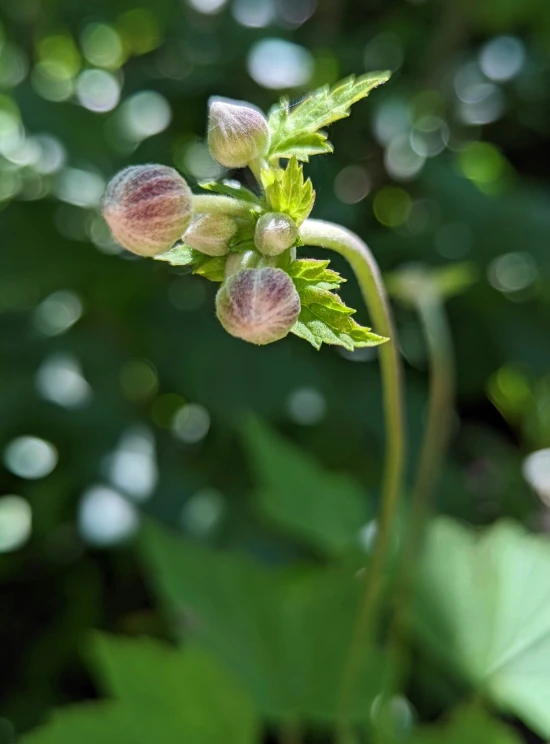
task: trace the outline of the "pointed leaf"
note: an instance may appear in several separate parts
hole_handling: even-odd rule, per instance
[[[315,193],[310,179],[304,180],[303,168],[294,155],[285,169],[271,169],[262,171],[262,180],[268,202],[272,211],[288,214],[299,225],[309,216],[315,201]]]
[[[202,181],[198,183],[202,189],[219,194],[233,197],[242,201],[246,201],[256,205],[260,204],[260,198],[251,191],[236,181],[224,181],[220,182],[212,181]]]
[[[330,473],[289,442],[285,441],[254,418],[245,430],[247,447],[260,484],[258,505],[262,513],[275,524],[291,532],[316,548],[331,553],[340,553],[356,543],[359,531],[373,513],[364,493],[357,483],[345,474]]]
[[[268,121],[271,133],[270,148],[268,158],[289,158],[293,155],[302,160],[307,160],[310,155],[333,151],[331,145],[326,142],[326,136],[318,131],[332,123],[350,115],[350,106],[367,96],[371,90],[387,81],[390,76],[386,71],[379,73],[370,73],[357,78],[352,76],[332,87],[325,86],[312,93],[297,105],[290,107],[287,100],[283,99],[278,107],[271,112]]]

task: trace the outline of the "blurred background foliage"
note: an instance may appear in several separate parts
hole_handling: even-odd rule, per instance
[[[134,538],[145,515],[203,544],[240,550],[263,564],[287,568],[300,559],[320,565],[350,549],[359,563],[371,544],[383,449],[383,427],[376,350],[315,350],[295,337],[259,350],[227,336],[213,315],[215,286],[186,272],[124,254],[113,242],[97,208],[107,180],[124,165],[151,161],[175,165],[193,185],[203,178],[234,178],[211,159],[204,139],[208,98],[214,94],[251,101],[266,110],[284,93],[295,99],[311,88],[368,70],[391,69],[394,77],[330,132],[336,153],[305,166],[318,194],[313,215],[345,224],[367,240],[387,274],[412,263],[443,269],[467,262],[473,283],[446,303],[456,349],[458,395],[450,455],[437,496],[437,511],[480,525],[510,516],[535,529],[549,529],[550,479],[550,183],[550,4],[545,0],[148,0],[0,0],[0,704],[0,744],[43,721],[52,708],[99,694],[83,660],[83,646],[93,628],[126,634],[170,635],[136,552]],[[427,392],[427,356],[418,316],[405,304],[395,304],[400,345],[406,363],[410,462],[419,450]],[[368,320],[350,270],[336,257],[333,264],[350,280],[342,292],[364,322]],[[438,712],[412,692],[421,719]]]

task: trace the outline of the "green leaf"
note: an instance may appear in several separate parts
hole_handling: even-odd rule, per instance
[[[407,744],[521,744],[522,739],[509,727],[500,721],[493,718],[480,707],[469,705],[454,710],[449,720],[442,723],[422,727],[415,732],[411,738],[407,740]]]
[[[306,282],[317,282],[334,285],[339,285],[347,280],[335,271],[328,268],[331,260],[303,259],[297,259],[290,264],[287,273],[295,280],[300,280]]]
[[[214,282],[223,282],[225,278],[225,267],[227,256],[214,257],[208,256],[192,248],[184,243],[180,243],[168,251],[159,255],[155,256],[155,260],[165,261],[174,266],[192,266],[192,274],[197,274],[206,278]]]
[[[321,723],[335,720],[341,680],[359,605],[361,586],[350,569],[267,569],[238,554],[209,550],[173,535],[149,523],[143,533],[143,557],[154,585],[169,608],[186,643],[190,640],[212,652],[242,683],[265,716],[278,721],[299,718]],[[361,659],[357,675],[358,683],[349,703],[353,720],[368,720],[373,699],[379,691],[381,665],[379,651],[371,648]]]
[[[261,199],[251,191],[236,181],[235,180],[218,182],[214,181],[201,181],[198,185],[203,189],[212,192],[233,197],[242,201],[246,201],[256,205],[261,204]]]
[[[297,261],[292,264],[289,272],[292,277],[300,297],[301,311],[298,319],[290,331],[296,335],[311,343],[316,349],[320,349],[323,343],[341,346],[351,351],[355,348],[377,346],[387,341],[387,339],[374,333],[368,328],[361,326],[351,316],[357,311],[348,307],[334,291],[342,280],[337,273],[326,268],[328,262],[316,262],[310,261]],[[308,276],[319,276],[319,280],[305,278]],[[302,264],[294,269],[294,263]]]
[[[317,131],[338,120],[349,116],[351,105],[367,96],[371,90],[386,82],[391,75],[387,72],[365,74],[359,77],[351,76],[332,87],[325,86],[312,93],[297,105],[291,107],[287,99],[283,99],[280,103],[270,114],[268,121],[271,134],[271,140],[268,158],[289,158],[294,155],[300,160],[307,161],[311,155],[333,152],[325,134]]]
[[[99,635],[94,645],[99,670],[107,690],[125,706],[136,737],[144,741],[202,742],[210,744],[251,744],[257,740],[258,726],[251,700],[230,675],[206,651],[187,646],[183,652],[151,639],[143,638],[137,640]],[[167,732],[164,740],[161,732]]]
[[[129,724],[126,713],[121,706],[111,703],[89,703],[73,706],[54,713],[49,723],[27,734],[20,739],[20,744],[99,744],[122,744],[145,744],[144,740],[135,737]],[[156,738],[157,744],[165,744],[166,739]]]
[[[300,538],[315,548],[330,553],[338,554],[353,546],[356,542],[359,531],[373,513],[365,495],[357,483],[347,475],[330,473],[296,447],[281,438],[254,418],[245,429],[246,443],[260,486],[258,494],[258,508],[270,521]]]
[[[303,168],[294,155],[285,169],[271,169],[262,171],[262,181],[269,204],[272,211],[288,214],[299,226],[310,214],[315,201],[315,193],[310,179],[304,180]]]
[[[452,670],[485,697],[505,711],[516,715],[543,737],[550,737],[550,687],[548,680],[550,664],[550,543],[547,538],[530,535],[514,523],[502,522],[479,535],[474,531],[445,518],[439,518],[430,527],[420,569],[417,601],[412,622],[416,633],[423,644]]]
[[[107,691],[116,698],[116,702],[88,704],[70,707],[55,714],[50,724],[24,737],[23,744],[135,744],[254,744],[258,739],[258,720],[250,698],[230,675],[205,651],[189,646],[182,651],[150,639],[132,639],[99,635],[93,645],[94,660]]]

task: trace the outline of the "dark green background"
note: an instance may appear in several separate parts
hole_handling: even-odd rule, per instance
[[[107,179],[126,164],[148,162],[175,163],[193,185],[196,178],[185,169],[185,147],[204,138],[208,97],[215,94],[248,100],[267,110],[283,92],[298,98],[305,90],[369,68],[396,67],[392,80],[330,131],[336,154],[316,158],[306,168],[318,194],[313,216],[333,220],[354,230],[368,241],[386,273],[412,261],[438,267],[466,260],[474,265],[479,280],[466,292],[447,303],[457,354],[458,397],[450,460],[437,495],[438,510],[481,525],[503,515],[519,518],[532,527],[543,524],[544,509],[521,476],[523,456],[550,443],[550,194],[548,176],[550,157],[550,5],[547,0],[473,0],[273,2],[274,16],[266,27],[246,28],[233,17],[231,0],[216,14],[199,13],[181,0],[141,2],[145,15],[144,49],[134,32],[134,49],[120,69],[110,69],[122,84],[122,100],[142,90],[158,91],[169,103],[173,114],[169,127],[130,150],[116,138],[116,112],[97,113],[79,105],[74,96],[58,103],[44,98],[33,83],[46,39],[62,33],[79,48],[82,32],[91,23],[107,23],[123,33],[136,2],[5,0],[1,1],[0,113],[16,104],[28,136],[49,133],[66,148],[66,167],[83,169]],[[250,502],[255,483],[243,447],[243,425],[252,412],[294,440],[327,468],[350,473],[376,498],[383,452],[381,393],[375,353],[348,355],[326,347],[319,353],[294,336],[267,348],[251,347],[226,335],[214,316],[215,285],[166,265],[99,251],[87,231],[96,210],[63,203],[56,195],[63,172],[39,177],[33,167],[0,155],[0,185],[16,177],[21,187],[0,203],[0,450],[17,436],[32,435],[52,442],[59,454],[58,466],[45,478],[27,481],[0,465],[0,495],[17,494],[28,500],[33,512],[32,534],[25,546],[0,558],[0,742],[11,742],[11,725],[22,731],[39,722],[50,707],[96,694],[80,657],[83,643],[92,627],[114,631],[164,633],[131,543],[104,551],[89,545],[76,528],[80,495],[91,485],[106,484],[104,460],[131,426],[147,427],[154,437],[159,477],[153,496],[138,509],[178,528],[183,504],[201,488],[212,487],[223,493],[225,508],[216,530],[205,539],[224,545],[237,545],[270,562],[285,562],[301,549],[257,518]],[[455,85],[457,73],[476,63],[486,41],[509,34],[524,44],[525,62],[513,80],[496,84],[502,100],[502,114],[486,125],[463,123]],[[408,110],[412,125],[423,115],[437,115],[447,124],[449,145],[410,180],[393,179],[384,166],[384,150],[372,131],[382,108],[393,103]],[[287,39],[310,51],[314,65],[310,82],[296,90],[267,90],[251,78],[246,66],[250,49],[263,38]],[[397,306],[395,312],[406,367],[411,464],[419,446],[427,388],[426,353],[418,320],[413,312]],[[94,394],[89,403],[75,410],[42,399],[34,381],[40,364],[58,352],[76,358]],[[76,293],[84,306],[81,318],[63,334],[47,336],[36,327],[37,306],[59,289]],[[199,444],[185,445],[170,433],[170,415],[185,402],[202,405],[211,417],[210,431]],[[393,227],[381,224],[372,209],[378,194],[392,184],[406,192],[417,218]],[[341,169],[358,163],[372,182],[365,200],[347,205],[335,196],[334,181]],[[288,398],[298,388],[312,388],[323,397],[327,410],[315,425],[298,424],[289,411]],[[499,287],[493,276],[505,254],[519,254],[519,267],[529,267],[530,279],[519,289]],[[342,294],[364,323],[368,320],[349,269],[336,257],[333,264],[350,279]],[[26,73],[10,83],[7,65],[23,58]],[[304,23],[288,24],[291,8],[314,10]],[[249,173],[235,174],[252,186]],[[81,69],[94,66],[81,57]]]

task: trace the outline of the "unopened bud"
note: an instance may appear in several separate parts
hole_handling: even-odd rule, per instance
[[[292,218],[285,214],[281,213],[266,213],[258,220],[255,230],[254,241],[257,249],[265,255],[272,256],[278,255],[293,246],[297,238],[298,230],[296,225]]]
[[[198,214],[194,218],[184,235],[184,241],[193,248],[204,254],[211,256],[222,256],[228,253],[230,240],[234,237],[238,229],[237,224],[234,219],[224,214]]]
[[[129,251],[144,256],[153,256],[170,249],[186,230],[192,217],[192,194],[186,182],[175,169],[163,165],[147,164],[139,166],[130,166],[121,171],[109,182],[102,201],[102,211],[116,241]]]
[[[290,277],[282,269],[267,267],[256,269],[245,269],[229,277],[221,287],[216,298],[216,307],[218,318],[227,332],[234,336],[255,344],[264,345],[284,338],[289,332],[299,316],[301,307],[299,295]]]
[[[259,110],[249,104],[233,103],[219,99],[215,99],[210,102],[208,132],[208,144],[213,158],[222,165],[229,168],[245,167],[253,160],[265,154],[269,145],[269,130],[266,118]]]

